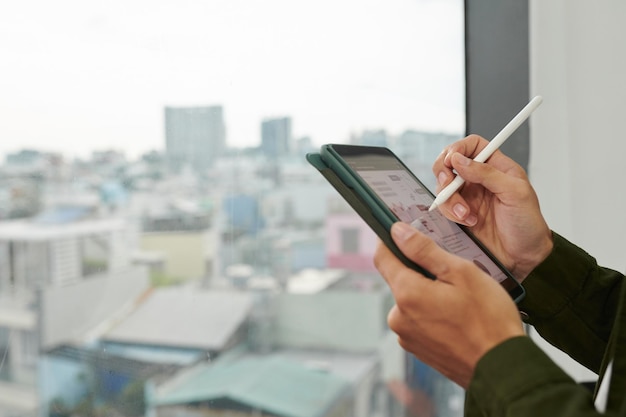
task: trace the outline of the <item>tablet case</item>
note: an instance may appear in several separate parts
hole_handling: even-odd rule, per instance
[[[369,208],[358,195],[349,187],[343,183],[333,170],[328,167],[321,157],[319,153],[308,153],[306,156],[307,161],[319,171],[325,178],[360,216],[394,254],[400,260],[408,267],[421,273],[428,278],[435,279],[434,275],[427,271],[405,256],[394,243],[389,232],[381,224],[374,216]]]

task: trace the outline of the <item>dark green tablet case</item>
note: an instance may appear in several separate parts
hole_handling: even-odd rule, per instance
[[[392,252],[397,257],[407,266],[417,271],[430,278],[435,279],[434,275],[424,269],[405,256],[394,243],[390,235],[389,231],[385,229],[372,213],[368,207],[356,193],[349,187],[343,183],[333,170],[328,167],[321,157],[319,153],[310,153],[306,155],[307,161],[317,169],[369,226]]]

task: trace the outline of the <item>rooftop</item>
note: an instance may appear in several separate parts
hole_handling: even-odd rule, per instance
[[[195,348],[209,350],[222,350],[246,319],[252,307],[252,295],[231,291],[212,291],[186,287],[166,287],[157,289],[132,313],[118,325],[103,335],[104,341],[132,344],[162,346],[177,346],[183,348]]]
[[[88,235],[96,233],[102,233],[120,230],[124,230],[126,226],[125,220],[113,218],[101,219],[83,220],[75,222],[65,223],[42,224],[27,220],[6,221],[0,223],[0,240],[40,241]]]
[[[214,364],[204,364],[197,367],[186,375],[158,388],[153,400],[155,406],[179,405],[220,400],[231,401],[258,410],[277,415],[299,417],[317,417],[325,414],[350,387],[349,382],[333,374],[307,367],[295,361],[278,356],[250,357],[219,361]]]

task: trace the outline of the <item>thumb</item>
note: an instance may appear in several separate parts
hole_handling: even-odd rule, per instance
[[[392,225],[391,234],[394,241],[400,250],[409,258],[436,276],[438,280],[446,281],[450,281],[449,273],[451,265],[457,263],[461,259],[446,251],[439,246],[430,238],[408,224],[403,222],[397,222]]]

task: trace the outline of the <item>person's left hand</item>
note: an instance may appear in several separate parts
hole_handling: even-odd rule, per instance
[[[399,222],[392,226],[391,232],[395,243],[405,255],[435,275],[437,279],[432,281],[401,263],[384,244],[379,243],[374,258],[375,265],[390,287],[396,302],[388,316],[388,325],[397,334],[400,345],[421,360],[464,388],[468,387],[479,359],[489,350],[509,338],[525,335],[517,307],[501,285],[471,262],[445,251],[429,238],[407,224]]]

